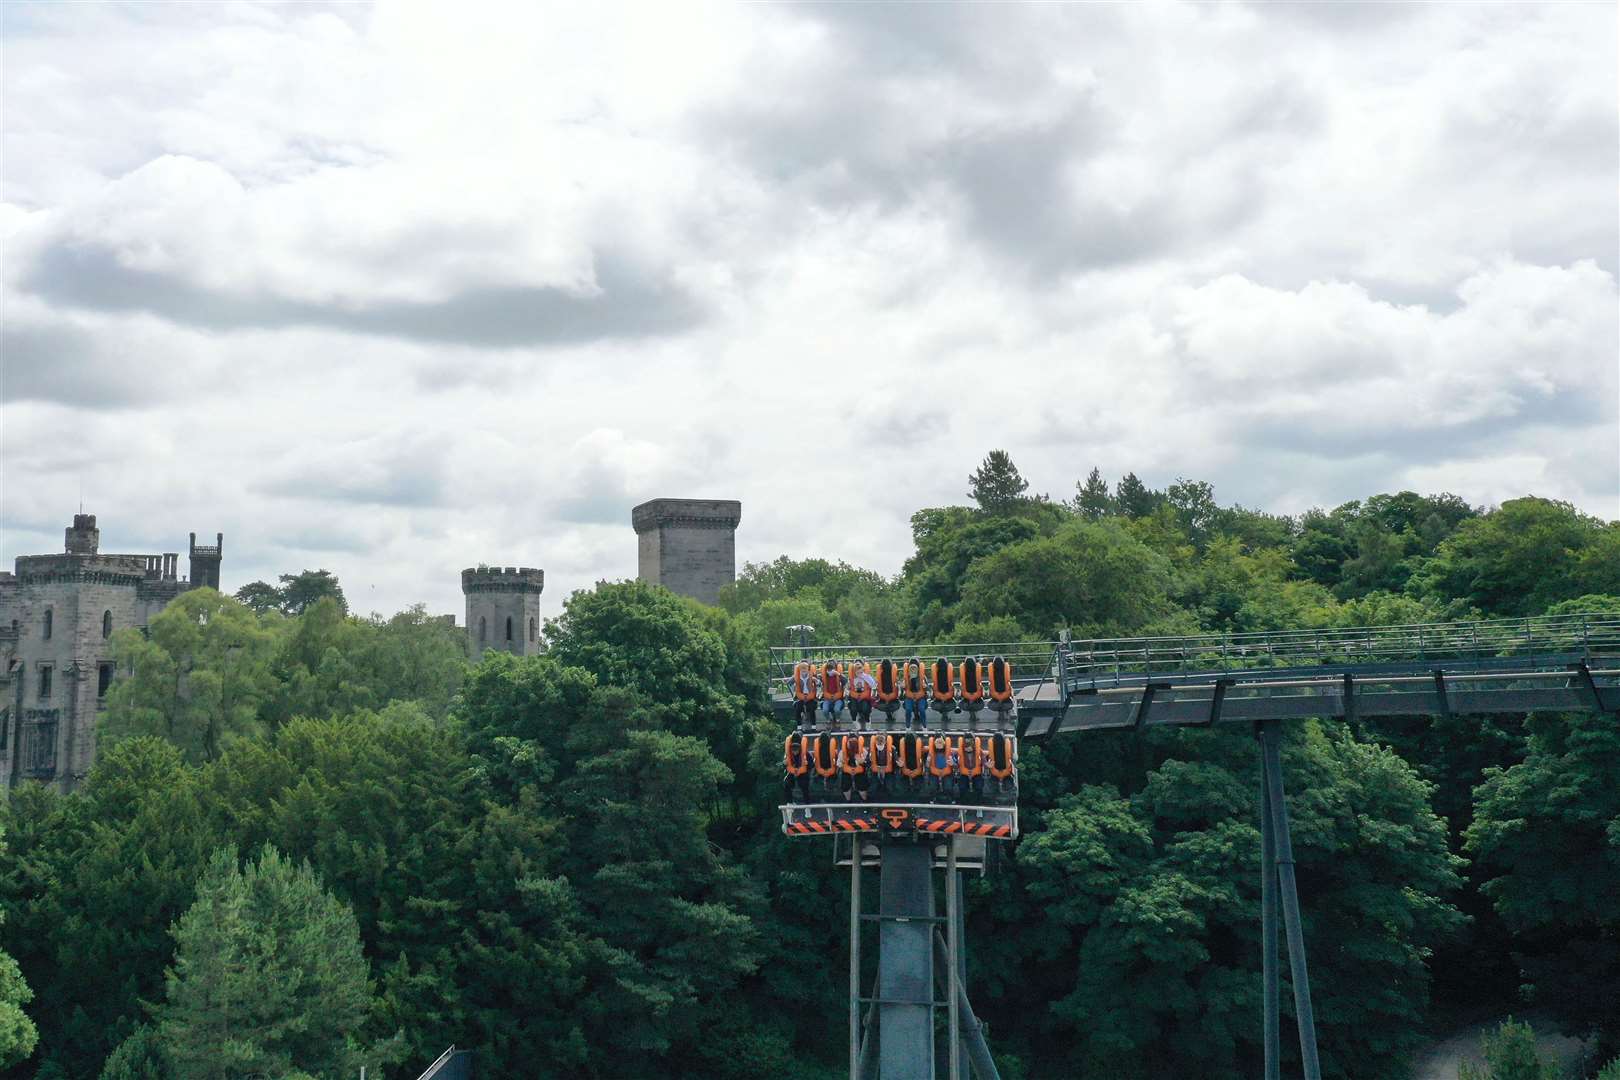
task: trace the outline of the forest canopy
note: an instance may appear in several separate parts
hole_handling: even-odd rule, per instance
[[[233,1029],[236,1060],[318,1076],[411,1077],[449,1044],[476,1047],[487,1075],[616,1078],[842,1076],[846,894],[818,845],[782,843],[777,824],[782,728],[765,702],[765,650],[807,623],[821,642],[1047,640],[1059,630],[1098,635],[1267,630],[1620,609],[1620,526],[1536,496],[1481,509],[1448,494],[1389,493],[1288,517],[1219,503],[1209,483],[1078,476],[1071,496],[1034,495],[1007,453],[994,451],[969,478],[970,505],[916,509],[910,557],[892,578],[831,557],[747,564],[711,608],[639,582],[603,583],[569,597],[533,657],[491,652],[470,666],[464,633],[416,608],[388,618],[350,614],[335,577],[313,570],[247,586],[237,598],[195,589],[117,644],[121,675],[108,696],[95,769],[71,795],[25,783],[0,803],[0,1058],[7,1078],[205,1077],[211,1033]],[[1620,803],[1614,795],[1620,743],[1613,717],[1549,716],[1308,722],[1289,729],[1284,751],[1325,1074],[1357,1080],[1402,1077],[1438,1018],[1526,1002],[1612,1054],[1620,1043]],[[1260,1055],[1257,759],[1247,732],[1105,733],[1023,749],[1020,844],[968,890],[969,983],[1004,1077],[1252,1077]],[[247,994],[239,973],[282,963],[284,993]]]

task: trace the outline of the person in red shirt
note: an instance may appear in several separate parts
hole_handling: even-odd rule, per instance
[[[831,727],[836,727],[845,704],[846,679],[840,665],[834,662],[829,662],[823,666],[821,685],[822,699],[822,710]]]

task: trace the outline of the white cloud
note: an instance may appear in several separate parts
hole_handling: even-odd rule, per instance
[[[991,446],[1008,448],[1037,488],[1061,497],[1088,471],[1211,478],[1222,498],[1288,511],[1402,487],[1449,489],[1481,503],[1535,490],[1614,517],[1620,474],[1616,373],[1616,12],[1605,5],[512,6],[12,5],[7,9],[0,282],[4,287],[3,557],[54,545],[81,492],[116,546],[182,547],[186,531],[226,531],[228,583],[319,565],[337,572],[362,610],[427,599],[435,610],[460,610],[456,572],[479,561],[545,566],[551,610],[572,588],[635,571],[629,506],[656,495],[742,498],[741,559],[820,553],[895,571],[909,548],[908,515],[919,506],[964,499],[967,474]]]

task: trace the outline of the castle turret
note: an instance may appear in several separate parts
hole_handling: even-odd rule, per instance
[[[99,531],[97,527],[95,514],[75,514],[72,525],[65,530],[65,550],[66,554],[85,555],[93,555],[98,553],[99,545]]]
[[[732,500],[657,499],[633,507],[631,521],[638,535],[638,579],[662,585],[673,591],[708,604],[716,604],[720,588],[735,581],[735,530],[740,521],[740,502]]]
[[[520,655],[532,655],[539,652],[539,601],[544,585],[544,571],[536,568],[479,566],[462,571],[462,589],[465,597],[467,630],[471,654],[475,662],[486,649],[497,649]]]
[[[195,587],[219,588],[223,541],[222,533],[216,534],[216,546],[198,546],[197,536],[193,531],[190,535],[190,584]]]

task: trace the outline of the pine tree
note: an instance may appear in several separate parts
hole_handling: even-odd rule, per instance
[[[1076,513],[1089,520],[1099,520],[1115,511],[1115,502],[1106,483],[1102,478],[1098,468],[1093,467],[1086,480],[1076,485],[1076,495],[1071,505]]]
[[[1028,484],[1020,475],[1009,454],[1005,450],[995,449],[990,452],[978,468],[969,478],[970,487],[969,494],[985,512],[995,514],[1008,512],[1024,500]]]
[[[295,866],[267,843],[256,861],[239,868],[232,849],[217,850],[198,883],[197,898],[172,930],[176,945],[174,966],[166,972],[167,999],[156,1012],[159,1040],[173,1080],[225,1080],[246,1075],[284,1076],[295,1070],[330,1076],[355,1076],[362,1064],[378,1065],[387,1054],[364,1053],[354,1036],[366,1026],[374,1006],[368,964],[362,952],[358,925],[350,907],[324,890],[309,865]]]
[[[1115,501],[1118,512],[1132,518],[1142,518],[1150,515],[1166,500],[1163,493],[1147,487],[1135,476],[1134,472],[1129,472],[1121,479],[1116,488]]]

